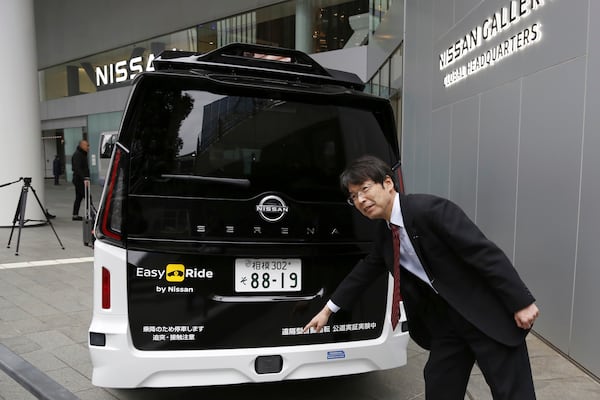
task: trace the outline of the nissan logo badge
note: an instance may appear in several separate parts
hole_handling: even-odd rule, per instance
[[[261,218],[268,222],[274,223],[282,219],[288,211],[288,208],[285,202],[279,197],[274,195],[270,195],[263,198],[256,207],[256,211],[257,211]]]

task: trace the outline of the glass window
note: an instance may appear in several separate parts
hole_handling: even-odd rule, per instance
[[[348,42],[354,31],[350,25],[350,17],[357,15],[368,13],[369,4],[368,0],[362,1],[315,1],[315,3],[320,5],[317,16],[315,28],[316,43],[315,44],[315,52],[335,50],[343,48],[347,45],[352,46],[357,45],[353,42]]]
[[[344,201],[338,186],[338,176],[346,163],[364,153],[387,154],[388,145],[377,119],[371,111],[332,104],[314,104],[270,98],[228,96],[209,93],[182,86],[174,80],[165,82],[143,93],[144,103],[136,106],[135,118],[129,126],[134,139],[131,145],[131,193],[139,195],[182,196],[217,198],[250,198],[266,191],[277,190],[298,200],[315,200],[315,193],[321,201]]]
[[[198,46],[195,28],[182,31],[159,37],[74,61],[65,64],[40,71],[40,95],[42,101],[58,98],[83,94],[115,88],[126,84],[139,73],[153,70],[152,59],[166,49],[174,49],[196,51]]]
[[[297,35],[303,35],[302,44],[308,40],[308,47],[301,50],[313,53],[340,49],[345,47],[365,44],[368,31],[362,34],[361,19],[353,19],[354,29],[350,23],[350,17],[369,16],[369,0],[302,0],[302,6],[307,6],[309,11],[297,16],[296,9],[299,5],[296,0],[281,3],[232,16],[217,21],[207,22],[185,30],[150,39],[43,70],[39,74],[40,97],[42,101],[110,89],[125,85],[139,73],[153,69],[151,61],[165,49],[174,49],[190,51],[207,52],[233,42],[254,43],[296,49]],[[303,29],[296,29],[300,22]],[[298,18],[305,19],[299,22]]]

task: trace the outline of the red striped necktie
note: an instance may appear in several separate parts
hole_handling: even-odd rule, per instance
[[[393,275],[394,281],[392,305],[391,320],[393,331],[396,327],[400,318],[400,302],[402,299],[400,291],[400,227],[391,223],[390,225],[392,232],[393,240],[394,258]]]

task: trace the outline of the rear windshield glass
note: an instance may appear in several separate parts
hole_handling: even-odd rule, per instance
[[[390,155],[390,150],[379,123],[372,111],[333,104],[287,101],[280,93],[276,98],[231,96],[175,85],[162,85],[146,90],[142,104],[137,105],[132,125],[130,194],[139,195],[164,196],[196,196],[214,198],[251,198],[267,191],[280,191],[297,200],[343,200],[338,184],[338,176],[349,161],[363,154]]]

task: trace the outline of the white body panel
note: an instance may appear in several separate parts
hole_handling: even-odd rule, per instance
[[[133,346],[129,329],[127,307],[126,250],[96,240],[94,268],[94,309],[90,332],[104,333],[106,337],[106,346],[89,346],[93,367],[92,383],[98,386],[120,388],[194,386],[200,386],[275,381],[345,375],[398,367],[406,364],[407,357],[406,350],[409,338],[408,332],[401,332],[401,324],[392,332],[390,320],[386,319],[381,338],[370,340],[326,344],[216,350],[172,351],[140,351]],[[254,365],[257,356],[281,355],[284,366],[279,373],[257,374]],[[109,269],[111,276],[111,307],[108,311],[101,308],[101,297],[102,267]],[[327,356],[330,351],[343,351],[344,357],[328,360]],[[390,300],[392,288],[390,284],[388,290]]]

